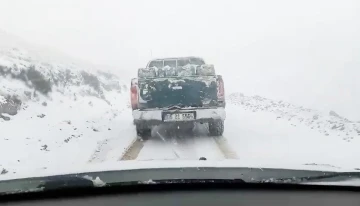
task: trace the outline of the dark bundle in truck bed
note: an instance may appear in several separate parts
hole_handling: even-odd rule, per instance
[[[139,101],[139,107],[144,109],[149,108],[168,108],[175,106],[183,108],[190,107],[216,107],[223,103],[218,101],[218,77],[215,73],[213,65],[195,65],[187,64],[189,65],[174,67],[166,66],[161,68],[155,67],[151,67],[138,70],[138,75]]]

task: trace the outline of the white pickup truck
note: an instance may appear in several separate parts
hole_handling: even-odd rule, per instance
[[[204,123],[208,123],[210,136],[222,136],[224,129],[224,121],[226,117],[225,108],[225,97],[223,80],[221,75],[215,74],[214,66],[206,64],[202,58],[194,57],[180,57],[178,58],[172,58],[156,59],[149,62],[146,68],[138,69],[138,77],[131,80],[131,97],[132,113],[138,136],[144,138],[149,137],[153,126],[164,124],[187,126],[193,127],[195,122]]]

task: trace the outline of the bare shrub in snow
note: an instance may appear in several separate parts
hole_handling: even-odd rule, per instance
[[[42,118],[43,118],[47,115],[43,114],[40,114],[42,115],[37,115],[37,117]]]
[[[6,97],[2,96],[0,96],[0,114],[4,113],[7,114],[12,115],[16,115],[21,106],[22,102],[21,101],[17,96],[13,95],[14,96],[7,95]]]
[[[95,91],[100,92],[100,83],[98,79],[95,75],[88,73],[84,71],[82,71],[81,74],[84,80],[84,84],[88,85],[95,89]]]
[[[8,173],[8,169],[7,171],[5,168],[3,168],[0,174],[3,175],[3,174],[7,174]]]
[[[6,121],[9,121],[10,119],[10,117],[5,116],[1,114],[0,113],[0,118]]]
[[[36,70],[34,66],[31,66],[27,71],[27,77],[30,82],[31,82],[35,89],[44,94],[47,94],[52,91],[52,86],[50,80],[46,80],[44,76],[38,71]]]

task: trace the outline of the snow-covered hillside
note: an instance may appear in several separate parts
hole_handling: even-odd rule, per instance
[[[0,94],[2,101],[0,109],[0,113],[14,114],[14,109],[17,109],[21,102],[25,103],[29,100],[39,100],[39,95],[51,99],[53,93],[60,93],[64,96],[72,97],[75,99],[79,96],[86,96],[90,95],[95,96],[107,101],[106,93],[110,91],[116,91],[121,93],[127,89],[124,81],[120,78],[102,68],[98,68],[88,63],[68,57],[56,51],[41,47],[32,45],[15,36],[10,35],[0,30]],[[10,118],[2,118],[7,120]]]
[[[358,147],[360,143],[360,123],[350,121],[332,111],[325,113],[280,101],[274,101],[270,99],[257,96],[247,96],[241,93],[233,93],[228,96],[227,100],[229,103],[227,106],[228,115],[225,121],[226,128],[224,135],[238,155],[239,159],[250,164],[257,163],[265,167],[273,164],[280,165],[289,165],[293,164],[302,165],[322,165],[331,168],[360,168],[360,164],[356,160],[360,158],[360,153]]]
[[[100,159],[93,153],[101,146],[108,143],[114,147],[119,154],[115,154],[115,160],[121,155],[120,145],[128,145],[135,135],[131,121],[127,121],[131,115],[129,108],[128,89],[126,85],[126,79],[91,65],[49,52],[42,50],[4,32],[0,32],[0,88],[0,174],[15,173],[18,168],[38,169],[50,166],[77,164],[81,162],[85,163],[91,159]],[[124,132],[131,135],[118,139]]]
[[[242,107],[246,111],[250,111],[255,113],[259,112],[272,113],[275,115],[275,120],[279,121],[280,120],[284,121],[288,124],[295,127],[298,125],[304,125],[326,136],[337,136],[345,141],[350,142],[355,138],[360,138],[360,122],[355,122],[351,121],[346,118],[341,116],[334,111],[329,111],[329,113],[324,113],[311,109],[293,105],[289,103],[281,101],[276,101],[258,96],[246,96],[241,93],[233,93],[228,96],[228,100],[233,104]]]
[[[20,80],[30,90],[35,90],[45,95],[54,91],[63,93],[66,95],[79,92],[85,92],[96,96],[103,97],[104,91],[116,90],[121,91],[122,89],[126,90],[125,84],[119,80],[119,78],[112,74],[105,72],[97,71],[91,68],[83,68],[71,63],[67,64],[60,62],[46,62],[33,58],[26,50],[17,48],[12,48],[5,50],[0,50],[0,74],[3,78]],[[2,84],[3,95],[15,87],[11,84],[11,88],[5,84]],[[10,92],[22,96],[25,91],[13,91]]]

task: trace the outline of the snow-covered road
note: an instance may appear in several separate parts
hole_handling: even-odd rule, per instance
[[[259,110],[258,112],[230,101],[227,107],[227,118],[225,122],[226,127],[224,136],[220,137],[209,137],[207,134],[207,129],[206,125],[197,124],[192,134],[186,134],[183,130],[167,132],[165,127],[158,127],[153,130],[152,134],[152,138],[144,142],[134,141],[134,145],[130,147],[125,151],[123,160],[135,160],[139,161],[160,160],[197,160],[201,157],[205,157],[209,160],[216,160],[221,161],[227,159],[235,159],[242,163],[252,165],[254,162],[266,166],[283,165],[283,166],[296,164],[305,166],[314,165],[321,165],[333,168],[359,168],[360,164],[355,161],[360,157],[360,153],[357,148],[360,142],[360,135],[355,133],[351,134],[359,123],[344,123],[331,117],[323,116],[324,122],[333,122],[342,126],[346,129],[335,130],[333,126],[322,125],[321,122],[316,123],[317,128],[306,122],[300,114],[296,114],[301,117],[299,121],[282,117],[273,112]],[[290,115],[296,119],[295,115]]]
[[[233,166],[246,165],[260,165],[264,167],[286,167],[296,165],[302,168],[307,168],[321,165],[330,169],[351,168],[360,168],[358,161],[360,154],[358,148],[360,136],[354,133],[355,123],[342,123],[345,131],[341,130],[327,130],[328,126],[317,123],[317,129],[303,121],[291,120],[271,111],[254,110],[232,101],[227,104],[227,118],[225,122],[225,132],[223,137],[208,137],[207,132],[207,125],[197,125],[192,133],[188,134],[181,130],[177,131],[168,131],[165,127],[159,126],[153,129],[151,139],[140,142],[136,136],[131,114],[131,110],[128,106],[128,93],[108,95],[111,100],[118,103],[110,105],[99,99],[90,97],[81,98],[76,101],[56,96],[44,106],[38,104],[28,105],[29,109],[23,110],[10,121],[0,121],[1,136],[0,141],[0,167],[3,171],[2,175],[31,174],[46,171],[68,171],[72,168],[83,168],[99,164],[116,164],[121,161],[128,162],[155,162],[161,160],[179,161],[196,160],[204,156],[208,161],[225,162],[231,159],[238,163]],[[331,118],[326,115],[318,119]]]
[[[136,145],[125,152],[130,154],[129,155],[125,154],[127,160],[197,160],[202,157],[212,160],[236,159],[236,155],[226,143],[223,137],[211,137],[207,135],[207,129],[206,125],[197,124],[192,133],[186,133],[182,129],[168,132],[166,127],[160,126],[153,129],[152,136],[149,140],[143,141],[137,141],[133,144]]]

